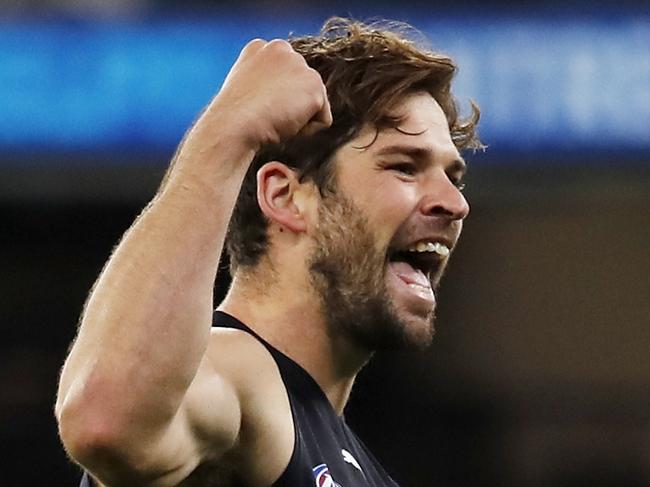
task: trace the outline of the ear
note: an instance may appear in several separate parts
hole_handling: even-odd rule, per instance
[[[296,233],[305,232],[307,228],[305,217],[304,199],[297,194],[300,190],[301,184],[295,172],[284,164],[276,160],[263,165],[257,172],[257,197],[258,203],[264,215],[272,221]]]

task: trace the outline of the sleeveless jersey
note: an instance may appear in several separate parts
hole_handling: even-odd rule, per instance
[[[248,333],[257,339],[269,352],[276,363],[289,398],[295,431],[294,449],[287,467],[272,487],[399,487],[397,483],[387,474],[379,463],[346,423],[345,419],[337,415],[323,391],[311,376],[298,364],[276,349],[243,323],[225,313],[216,310],[213,321],[213,327],[238,329]],[[80,487],[91,487],[89,480],[85,474]]]
[[[338,416],[324,393],[312,377],[300,366],[268,343],[244,324],[227,314],[217,311],[212,326],[234,328],[248,332],[263,344],[275,360],[288,395],[292,413],[295,433],[294,449],[288,465],[283,473],[272,487],[398,487],[397,483],[386,473],[379,463],[349,427],[344,418]]]

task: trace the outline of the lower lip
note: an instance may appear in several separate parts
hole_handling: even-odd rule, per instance
[[[435,295],[433,291],[430,287],[424,287],[413,284],[392,270],[389,265],[387,274],[388,285],[394,292],[397,299],[404,302],[408,308],[411,308],[419,314],[423,313],[426,314],[430,313],[436,303]]]

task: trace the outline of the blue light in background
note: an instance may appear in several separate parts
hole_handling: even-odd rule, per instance
[[[178,143],[189,124],[215,93],[242,46],[252,37],[286,37],[291,30],[299,34],[317,31],[319,22],[288,19],[268,21],[230,18],[213,18],[201,21],[160,20],[147,23],[0,23],[0,148],[11,152],[132,150],[169,152]],[[434,47],[455,55],[461,68],[456,87],[459,100],[476,99],[482,108],[481,136],[493,150],[503,154],[534,150],[554,153],[601,149],[650,153],[650,19],[619,18],[615,21],[574,19],[466,18],[449,17],[433,21],[421,20],[418,25],[433,42]]]
[[[465,36],[453,37],[453,31],[443,23],[431,27],[427,31],[439,33],[443,39],[452,39],[447,48],[458,57],[461,68],[457,88],[460,93],[478,99],[485,115],[482,125],[483,134],[502,149],[513,150],[522,147],[555,151],[614,149],[619,150],[650,151],[650,23],[629,19],[624,22],[506,20],[487,26],[479,26],[479,43],[466,40]]]

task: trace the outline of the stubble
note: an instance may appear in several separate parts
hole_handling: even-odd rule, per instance
[[[367,219],[359,208],[339,190],[324,196],[319,207],[319,226],[314,238],[315,247],[308,263],[312,284],[321,298],[321,307],[331,334],[343,334],[357,345],[369,351],[411,348],[424,348],[430,344],[433,334],[433,312],[429,329],[425,330],[414,327],[399,315],[386,287],[387,249],[379,247]]]

